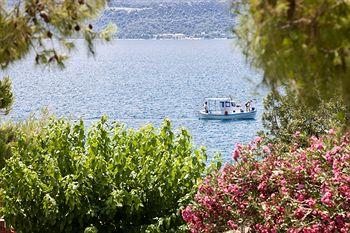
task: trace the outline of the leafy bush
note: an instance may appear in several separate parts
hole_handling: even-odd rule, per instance
[[[291,147],[289,152],[277,154],[271,152],[279,150],[269,148],[277,145],[267,146],[263,144],[263,139],[259,137],[252,143],[246,146],[237,145],[232,157],[238,162],[234,164],[226,164],[222,170],[207,177],[199,188],[193,203],[182,212],[183,218],[188,224],[192,232],[221,232],[226,230],[237,229],[239,225],[249,227],[252,232],[288,232],[292,233],[301,232],[350,232],[350,137],[349,133],[339,139],[331,129],[323,138],[310,137],[310,147],[300,148],[296,145]],[[293,136],[298,138],[299,134]]]
[[[52,118],[33,135],[23,131],[19,131],[18,140],[12,148],[12,157],[7,160],[5,168],[1,171],[1,181],[3,205],[1,212],[7,223],[13,225],[18,232],[170,232],[180,232],[186,229],[179,210],[189,203],[191,196],[195,193],[197,180],[201,178],[205,168],[206,156],[204,149],[194,150],[191,144],[191,138],[188,132],[182,128],[176,135],[172,130],[169,120],[165,120],[161,128],[157,130],[151,126],[146,126],[137,131],[125,128],[117,123],[109,124],[104,117],[87,132],[82,121],[74,124],[64,119],[58,119]]]
[[[262,135],[269,137],[269,142],[279,143],[280,144],[285,143],[287,148],[294,144],[295,138],[290,136],[299,131],[302,137],[298,137],[298,142],[300,145],[309,146],[309,138],[313,135],[319,137],[325,134],[328,128],[343,128],[349,120],[346,117],[346,112],[348,112],[343,102],[339,99],[334,98],[329,101],[322,100],[319,96],[316,90],[314,95],[315,101],[312,106],[308,105],[301,96],[291,90],[287,87],[284,94],[276,92],[272,92],[265,98],[264,103],[265,113],[264,111],[262,119],[265,130]]]
[[[16,126],[10,123],[6,124],[4,124],[0,125],[0,169],[2,169],[5,165],[5,163],[6,159],[10,158],[12,153],[11,152],[10,146],[13,141],[15,140],[16,132]]]
[[[43,109],[43,110],[39,119],[35,118],[32,114],[27,120],[20,122],[15,123],[10,121],[0,121],[0,171],[4,167],[6,163],[5,161],[12,156],[12,152],[11,147],[16,145],[18,141],[19,135],[24,134],[26,135],[27,141],[31,138],[38,134],[41,130],[48,122],[49,114],[47,109]]]

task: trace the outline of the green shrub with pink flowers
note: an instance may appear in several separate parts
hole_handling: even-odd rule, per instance
[[[350,232],[350,133],[340,136],[331,130],[322,137],[310,137],[310,147],[302,147],[297,144],[291,146],[288,152],[277,153],[279,144],[268,144],[264,138],[259,137],[251,143],[245,146],[238,144],[233,153],[233,158],[236,162],[232,164],[226,164],[221,170],[206,177],[200,186],[193,202],[181,214],[192,232],[221,232],[236,229],[240,226],[244,226],[254,232],[287,232],[292,233],[303,232],[307,233],[326,232],[341,232],[346,233]],[[297,143],[301,133],[297,132],[293,137]]]

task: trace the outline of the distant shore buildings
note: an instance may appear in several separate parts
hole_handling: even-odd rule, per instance
[[[188,40],[207,39],[213,39],[218,38],[223,39],[230,39],[229,37],[225,38],[225,36],[223,35],[217,35],[217,37],[215,37],[202,33],[201,35],[195,36],[190,36],[180,33],[166,33],[164,34],[158,34],[153,36],[153,39],[162,40]]]
[[[162,39],[165,40],[163,39],[175,40],[173,39],[177,40],[192,39],[188,37],[184,34],[180,33],[170,34],[170,33],[168,34],[158,34],[154,36],[154,39]]]

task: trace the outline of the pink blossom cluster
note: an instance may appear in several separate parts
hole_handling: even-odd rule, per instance
[[[346,233],[350,232],[350,146],[349,133],[341,137],[336,135],[332,129],[323,138],[310,137],[310,147],[304,148],[294,144],[288,152],[279,152],[278,145],[265,144],[265,139],[259,137],[247,146],[237,145],[233,153],[234,164],[227,164],[215,174],[211,174],[205,178],[198,191],[192,204],[188,206],[181,214],[193,233],[200,232],[220,232],[236,229],[240,226],[250,227],[251,232],[271,233],[276,232],[303,233],[334,232]],[[293,137],[299,137],[298,131]]]

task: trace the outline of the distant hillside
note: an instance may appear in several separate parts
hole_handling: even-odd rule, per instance
[[[99,18],[95,24],[99,29],[105,26],[110,22],[115,23],[118,27],[118,31],[117,38],[132,39],[169,38],[173,36],[182,38],[186,37],[201,38],[232,38],[231,29],[234,23],[234,18],[229,9],[229,3],[225,0],[134,0],[111,0],[108,7]]]

